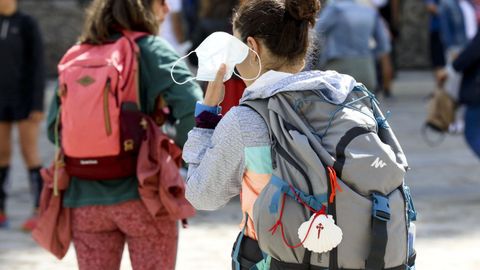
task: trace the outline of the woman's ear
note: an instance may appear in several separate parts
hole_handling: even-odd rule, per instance
[[[250,51],[249,56],[251,53],[254,59],[254,62],[256,62],[258,61],[257,56],[259,56],[260,58],[261,52],[261,43],[256,41],[256,39],[252,37],[248,37],[247,40],[247,46],[257,54],[251,52]]]
[[[260,54],[260,46],[259,42],[258,42],[252,37],[248,37],[247,40],[247,44],[249,48],[253,50],[259,54]]]

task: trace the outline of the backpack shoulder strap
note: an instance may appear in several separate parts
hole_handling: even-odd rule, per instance
[[[258,99],[256,100],[248,100],[241,103],[240,106],[244,106],[249,108],[253,110],[259,114],[262,118],[267,126],[270,140],[271,143],[274,139],[271,127],[269,111],[268,107],[269,101],[269,99]]]
[[[258,99],[256,100],[249,100],[245,101],[240,104],[242,106],[248,107],[257,112],[264,119],[268,126],[269,119],[268,104],[269,99]]]
[[[248,100],[241,103],[240,106],[244,106],[249,108],[258,113],[262,118],[267,126],[270,140],[271,144],[274,140],[270,122],[269,110],[268,107],[269,99],[258,99],[256,100]]]
[[[131,49],[133,53],[125,60],[126,68],[128,71],[124,85],[122,85],[122,88],[131,90],[136,89],[133,91],[129,91],[124,95],[131,101],[135,100],[138,108],[141,108],[140,96],[139,92],[140,90],[139,73],[139,66],[138,62],[140,55],[140,49],[136,41],[137,40],[150,34],[143,32],[135,32],[126,30],[122,30],[122,35],[127,39]],[[128,87],[129,85],[132,86],[133,83],[134,87]]]
[[[122,30],[122,35],[128,39],[134,49],[135,53],[139,53],[139,49],[137,44],[136,43],[137,40],[150,34],[143,32],[135,32],[127,30]]]

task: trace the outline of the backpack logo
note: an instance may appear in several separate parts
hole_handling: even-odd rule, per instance
[[[98,160],[80,160],[80,165],[96,165],[98,164]]]
[[[87,75],[83,77],[76,81],[80,84],[85,87],[86,87],[94,83],[96,81],[93,78]]]
[[[371,167],[374,167],[378,169],[378,168],[382,168],[386,166],[387,164],[384,162],[378,157],[377,157],[373,163],[372,162]]]

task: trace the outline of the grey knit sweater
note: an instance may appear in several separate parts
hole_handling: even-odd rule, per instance
[[[188,139],[183,150],[183,158],[188,163],[187,186],[186,194],[187,198],[198,210],[214,210],[223,206],[233,197],[240,193],[242,177],[246,169],[262,172],[271,164],[271,158],[269,154],[270,142],[267,126],[261,116],[248,107],[239,106],[233,108],[224,116],[215,129],[207,129],[195,128],[189,132]],[[343,102],[356,83],[352,77],[331,71],[322,72],[316,71],[293,74],[270,71],[264,74],[246,89],[241,101],[267,98],[281,92],[289,91],[320,90],[327,100],[337,103]]]

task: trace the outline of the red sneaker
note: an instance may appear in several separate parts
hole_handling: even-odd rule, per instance
[[[37,224],[38,217],[36,213],[33,215],[24,222],[21,228],[22,230],[26,232],[30,232],[33,231]]]
[[[3,228],[8,227],[8,221],[7,217],[4,212],[0,211],[0,228]]]

